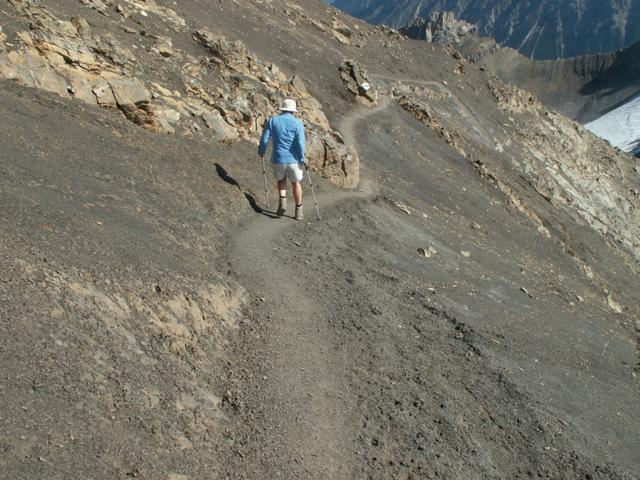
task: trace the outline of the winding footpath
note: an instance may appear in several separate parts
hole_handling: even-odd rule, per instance
[[[267,324],[265,337],[261,339],[253,368],[262,370],[256,395],[263,402],[263,415],[257,419],[257,431],[264,432],[264,439],[256,440],[252,450],[255,457],[244,461],[262,467],[252,478],[329,479],[335,480],[355,478],[354,466],[358,464],[353,447],[358,426],[350,424],[357,401],[350,392],[343,373],[347,367],[340,354],[334,351],[335,333],[328,327],[333,314],[320,300],[322,293],[321,282],[301,274],[304,267],[301,259],[291,261],[292,249],[282,246],[282,238],[321,237],[324,231],[323,223],[316,221],[310,192],[306,190],[306,222],[296,223],[288,216],[278,219],[265,215],[257,215],[236,234],[234,246],[229,255],[229,261],[237,270],[242,283],[258,300],[259,315]],[[332,189],[318,194],[319,210],[326,212],[337,203],[365,201],[375,195],[377,186],[364,177],[357,190],[351,191]],[[355,129],[360,122],[395,105],[391,97],[385,96],[376,107],[357,106],[339,123],[339,129],[346,143],[357,149]],[[436,82],[417,81],[413,83],[445,88]],[[460,104],[460,114],[471,114]],[[482,135],[486,134],[476,120],[476,125]]]
[[[241,281],[248,290],[258,297],[268,323],[267,332],[257,359],[264,372],[260,388],[268,414],[267,425],[260,426],[270,440],[270,444],[263,443],[261,457],[251,460],[266,468],[254,478],[352,479],[354,462],[352,450],[356,426],[350,425],[350,411],[357,403],[350,397],[340,373],[345,367],[338,353],[332,350],[334,333],[327,328],[333,313],[318,301],[323,292],[318,284],[306,285],[299,270],[305,267],[300,260],[290,267],[287,261],[292,254],[290,249],[279,247],[282,238],[304,230],[304,235],[322,235],[324,223],[316,221],[311,192],[306,190],[306,220],[300,224],[288,216],[278,219],[258,214],[237,234],[229,259],[238,271]],[[318,195],[320,212],[327,211],[338,202],[361,201],[371,197],[372,189],[365,179],[358,190],[350,191],[331,190]],[[354,126],[371,115],[388,108],[392,101],[386,100],[375,108],[357,107],[341,122],[341,130],[346,142],[356,147]]]

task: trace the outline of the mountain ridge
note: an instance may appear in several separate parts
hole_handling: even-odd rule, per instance
[[[587,54],[608,52],[622,49],[640,40],[640,3],[636,0],[623,6],[614,1],[604,2],[593,0],[562,6],[553,1],[541,0],[518,2],[511,0],[471,2],[467,0],[404,0],[397,2],[386,0],[337,0],[333,5],[356,17],[378,24],[386,24],[398,28],[407,24],[417,16],[428,17],[432,11],[451,11],[460,19],[477,25],[481,35],[494,38],[500,43],[515,49],[526,56],[539,59],[551,59],[571,57]]]

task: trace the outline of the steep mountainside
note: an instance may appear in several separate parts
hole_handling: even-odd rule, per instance
[[[406,39],[393,30],[364,24],[318,1],[240,0],[10,0],[0,3],[0,478],[9,480],[74,479],[234,480],[489,479],[638,480],[640,441],[640,290],[639,162],[449,48]],[[275,181],[255,152],[262,124],[289,95],[298,101],[308,137],[303,222],[274,213]]]
[[[397,28],[407,24],[417,16],[428,17],[432,11],[452,11],[459,18],[478,25],[480,35],[494,38],[501,44],[515,49],[526,56],[541,59],[563,58],[586,54],[619,50],[640,40],[640,0],[619,1],[615,0],[589,0],[577,2],[550,0],[501,0],[497,1],[441,0],[336,0],[333,5],[354,16],[376,24],[386,24]]]

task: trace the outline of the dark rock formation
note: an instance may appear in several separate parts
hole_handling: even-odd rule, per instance
[[[417,17],[410,23],[404,27],[400,28],[400,32],[414,39],[425,40],[431,43],[435,43],[443,46],[460,44],[477,31],[475,26],[467,22],[456,19],[455,14],[451,12],[432,12],[428,19],[421,17]]]

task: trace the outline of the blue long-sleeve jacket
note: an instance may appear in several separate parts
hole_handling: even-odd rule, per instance
[[[305,136],[303,122],[290,113],[285,112],[270,118],[264,128],[258,150],[259,156],[264,156],[270,139],[272,140],[273,146],[271,160],[274,163],[284,164],[293,163],[304,163],[305,159]]]

